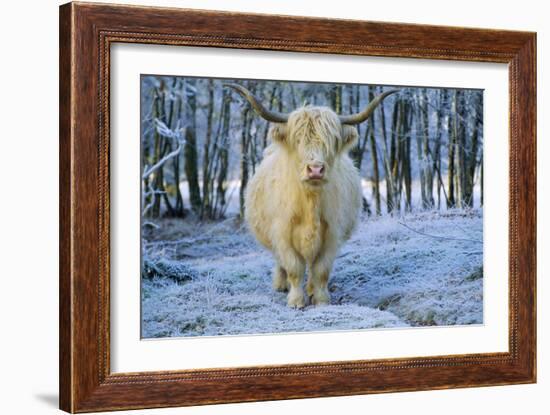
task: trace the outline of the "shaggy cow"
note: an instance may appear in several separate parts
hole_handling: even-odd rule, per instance
[[[312,304],[319,305],[330,303],[328,280],[339,246],[350,237],[357,223],[362,203],[362,193],[359,173],[347,153],[356,144],[358,133],[354,125],[366,120],[382,100],[396,90],[386,92],[376,97],[363,112],[341,117],[327,107],[304,106],[287,115],[266,109],[250,91],[238,84],[227,84],[246,98],[259,115],[272,123],[269,133],[272,143],[264,152],[264,157],[247,187],[245,199],[245,217],[257,240],[274,254],[277,262],[273,275],[273,289],[288,292],[287,302],[290,307],[301,308],[305,306],[302,282],[307,265],[308,275],[306,290]]]

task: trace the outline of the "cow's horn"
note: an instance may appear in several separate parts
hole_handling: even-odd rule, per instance
[[[349,115],[340,115],[339,117],[341,124],[346,124],[351,125],[358,124],[366,120],[373,112],[380,103],[388,96],[399,91],[398,89],[394,89],[385,92],[375,97],[364,110],[358,113]]]
[[[253,108],[260,116],[268,121],[279,123],[286,123],[288,120],[288,114],[285,114],[274,111],[269,110],[263,106],[257,98],[247,89],[240,85],[232,83],[226,83],[223,87],[228,87],[233,89],[242,95],[250,104]]]

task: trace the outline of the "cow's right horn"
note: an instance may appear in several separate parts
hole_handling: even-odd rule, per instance
[[[369,104],[366,109],[358,113],[349,115],[341,115],[339,116],[341,124],[355,125],[365,121],[365,120],[369,118],[372,113],[383,100],[390,95],[400,91],[399,89],[392,89],[381,94],[375,97]]]
[[[253,108],[260,116],[268,121],[278,123],[285,123],[288,121],[289,115],[274,111],[269,110],[263,106],[260,102],[249,90],[242,86],[237,84],[231,83],[227,83],[222,86],[233,89],[243,96],[250,104]]]

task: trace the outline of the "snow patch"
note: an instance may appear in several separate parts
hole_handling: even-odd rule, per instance
[[[274,263],[271,254],[259,246],[245,227],[235,219],[211,224],[191,224],[185,220],[160,220],[155,223],[160,227],[144,232],[144,251],[142,285],[142,337],[147,338],[188,336],[206,336],[383,328],[415,326],[479,324],[483,321],[482,220],[481,208],[468,211],[455,211],[415,213],[399,217],[363,218],[354,236],[343,247],[335,263],[329,286],[332,305],[321,307],[308,306],[303,310],[294,310],[286,307],[286,294],[274,292],[271,286],[271,273]]]

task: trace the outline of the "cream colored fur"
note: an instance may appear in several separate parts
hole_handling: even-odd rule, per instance
[[[350,148],[357,142],[357,131],[355,127],[342,125],[334,112],[324,107],[303,107],[290,114],[288,124],[272,124],[270,131],[272,143],[264,152],[264,158],[247,187],[245,203],[245,214],[247,222],[259,242],[274,253],[277,263],[273,276],[273,287],[278,290],[289,290],[287,300],[289,306],[300,308],[306,305],[302,283],[306,268],[308,273],[306,292],[312,303],[317,305],[330,303],[328,282],[334,259],[342,243],[349,238],[357,223],[361,205],[361,187],[359,174],[348,154]],[[306,165],[312,162],[324,163],[325,169],[325,179],[320,183],[307,182]]]

